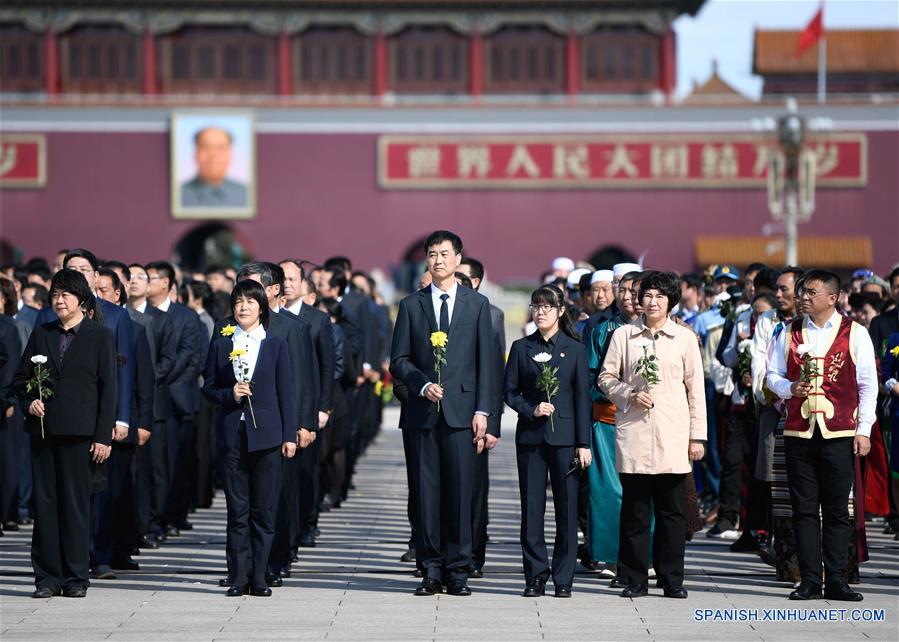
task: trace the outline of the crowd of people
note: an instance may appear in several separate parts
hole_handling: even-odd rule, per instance
[[[408,487],[409,545],[401,561],[416,563],[417,595],[471,595],[468,579],[483,577],[488,537],[489,452],[501,442],[501,416],[506,405],[518,415],[514,439],[519,478],[524,596],[541,597],[552,580],[556,597],[571,597],[577,563],[606,578],[628,598],[646,596],[651,577],[667,598],[684,598],[684,546],[700,531],[774,567],[777,578],[793,584],[792,599],[860,600],[858,565],[866,560],[865,518],[883,517],[885,532],[899,532],[893,479],[899,472],[899,443],[888,434],[899,418],[899,267],[885,280],[863,269],[844,284],[836,273],[820,269],[714,266],[704,273],[678,275],[625,262],[601,269],[560,256],[531,294],[528,325],[507,350],[504,313],[478,291],[485,275],[483,263],[464,255],[461,238],[440,230],[425,241],[427,267],[417,289],[391,310],[380,297],[374,280],[341,256],[316,264],[291,259],[185,273],[164,260],[143,264],[98,259],[85,248],[60,251],[52,266],[42,259],[0,267],[0,382],[3,408],[0,435],[0,521],[5,531],[33,523],[32,557],[37,597],[84,597],[91,579],[114,579],[117,571],[138,570],[135,553],[164,546],[191,528],[190,513],[211,506],[216,489],[223,489],[227,508],[226,576],[218,582],[231,595],[267,596],[284,582],[303,547],[315,547],[320,512],[338,509],[352,492],[355,464],[378,433],[388,389],[399,402]],[[543,530],[548,483],[555,509],[556,540],[550,557]]]

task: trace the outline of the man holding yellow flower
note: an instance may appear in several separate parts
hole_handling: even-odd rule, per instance
[[[458,287],[454,275],[462,257],[462,243],[458,236],[449,231],[436,231],[426,239],[425,250],[432,284],[407,297],[400,303],[393,335],[390,372],[409,388],[410,398],[403,404],[399,428],[406,430],[411,442],[409,468],[419,527],[416,532],[416,559],[423,572],[423,581],[414,594],[426,596],[441,592],[445,582],[449,595],[470,596],[467,578],[472,558],[471,501],[476,455],[484,449],[495,446],[497,435],[487,432],[487,419],[494,405],[490,397],[494,365],[492,327],[488,300],[473,290]]]

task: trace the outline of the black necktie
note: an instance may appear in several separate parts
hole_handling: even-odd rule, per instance
[[[444,293],[440,297],[442,301],[440,310],[439,325],[439,330],[443,332],[448,332],[449,320],[448,305],[447,301],[450,295]]]

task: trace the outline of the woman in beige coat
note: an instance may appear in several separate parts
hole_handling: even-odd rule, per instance
[[[683,585],[686,521],[684,494],[685,477],[692,471],[692,462],[703,458],[706,435],[706,417],[702,363],[695,336],[691,331],[676,324],[668,315],[680,298],[680,280],[674,273],[646,271],[641,281],[638,298],[644,312],[636,321],[615,330],[599,379],[599,386],[617,407],[616,464],[622,486],[619,572],[628,585],[622,593],[623,598],[647,596],[650,511],[655,515],[654,551],[658,561],[656,571],[666,597],[687,598]]]

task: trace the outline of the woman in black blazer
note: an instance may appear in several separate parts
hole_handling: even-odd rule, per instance
[[[238,326],[226,326],[211,342],[204,377],[204,394],[209,401],[221,407],[217,422],[217,442],[222,462],[227,508],[227,530],[226,551],[228,574],[233,583],[227,592],[227,596],[239,596],[248,592],[258,596],[271,596],[271,589],[266,585],[265,574],[273,539],[281,469],[281,457],[292,458],[296,453],[295,408],[292,393],[293,387],[287,345],[281,337],[265,336],[270,312],[264,288],[254,280],[239,281],[231,294],[231,307]]]
[[[36,587],[33,598],[45,598],[61,594],[67,597],[84,597],[89,583],[90,537],[90,503],[94,466],[108,459],[116,417],[117,391],[116,349],[112,333],[85,313],[86,306],[94,304],[94,297],[84,276],[75,270],[63,269],[54,276],[50,288],[52,308],[59,319],[35,327],[22,358],[21,367],[14,384],[27,419],[26,427],[31,436],[35,522],[31,551]],[[28,391],[26,384],[35,374],[37,362],[50,374],[46,386],[53,396],[39,395],[36,389]]]
[[[591,402],[589,395],[589,376],[584,349],[565,310],[562,291],[551,285],[543,285],[532,293],[530,306],[538,331],[513,343],[505,372],[504,401],[519,414],[516,432],[516,442],[522,517],[520,536],[526,585],[524,597],[543,596],[550,571],[544,535],[547,470],[551,479],[556,522],[556,535],[551,568],[556,597],[570,597],[577,553],[577,502],[578,482],[574,473],[590,465]],[[537,384],[545,362],[548,368],[557,368],[558,392],[548,401],[546,392]]]

